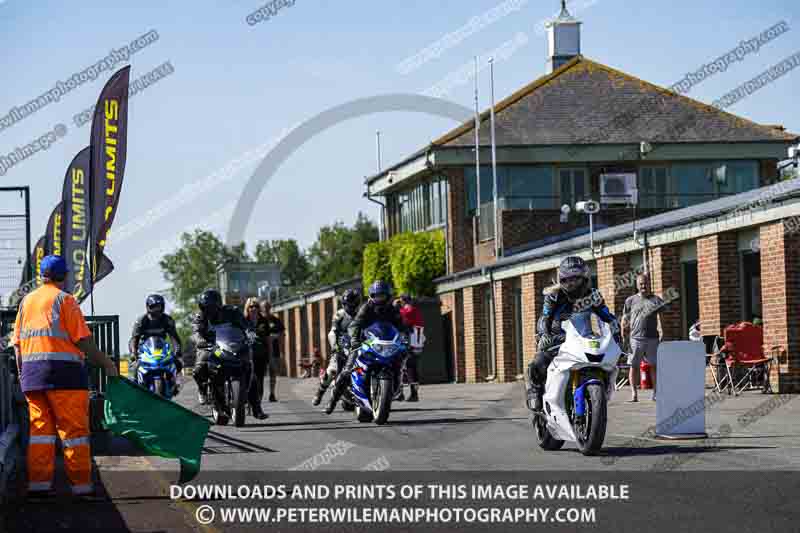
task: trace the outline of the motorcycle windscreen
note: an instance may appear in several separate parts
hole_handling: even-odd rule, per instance
[[[140,344],[139,351],[141,361],[145,363],[153,364],[157,363],[161,364],[166,363],[172,359],[172,352],[170,344],[160,337],[152,336],[147,338],[144,342]]]
[[[393,341],[398,334],[398,330],[390,323],[386,322],[376,322],[368,327],[365,331],[365,336],[368,338],[373,335],[377,340],[386,341]]]
[[[244,332],[240,328],[227,324],[222,324],[214,327],[216,343],[223,349],[234,353],[238,353],[244,344],[245,338]]]
[[[573,314],[570,318],[570,322],[575,329],[576,333],[582,337],[587,338],[598,338],[602,337],[602,333],[599,329],[599,327],[595,327],[592,320],[593,313],[589,311],[582,312]]]

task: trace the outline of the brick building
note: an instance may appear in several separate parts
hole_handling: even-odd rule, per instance
[[[793,186],[769,187],[779,181],[778,165],[799,138],[778,126],[761,125],[580,56],[580,25],[565,11],[548,26],[548,73],[495,104],[498,181],[497,229],[491,166],[489,109],[481,113],[476,146],[475,121],[464,123],[383,172],[367,179],[368,194],[385,197],[385,225],[389,234],[439,229],[446,234],[448,273],[439,283],[442,311],[452,333],[454,375],[458,381],[515,380],[534,353],[534,324],[542,306],[542,289],[552,282],[558,262],[569,252],[583,256],[593,267],[593,284],[602,290],[613,312],[620,313],[625,298],[633,292],[633,271],[649,270],[656,293],[673,292],[678,296],[662,318],[666,339],[685,339],[690,325],[700,318],[709,334],[741,319],[764,318],[767,344],[789,348],[790,357],[772,375],[779,390],[790,390],[798,368],[792,359],[797,319],[788,299],[797,290],[794,261],[795,231],[780,231],[797,214]],[[597,251],[590,250],[586,215],[572,212],[562,218],[562,206],[590,199],[602,202],[602,210],[595,218]],[[755,196],[768,195],[768,207],[759,204],[745,216],[732,212]],[[628,185],[621,203],[608,188],[610,180],[622,177]],[[760,270],[771,273],[762,286]],[[483,164],[477,172],[475,153]],[[760,239],[762,252],[753,249]]]
[[[497,229],[495,224],[488,110],[480,114],[477,151],[474,120],[459,126],[366,182],[368,195],[385,199],[384,225],[389,235],[410,231],[442,230],[446,237],[447,274],[437,283],[454,381],[517,380],[535,351],[535,324],[543,302],[543,289],[552,283],[558,263],[567,255],[577,254],[591,262],[594,284],[602,291],[613,313],[620,314],[625,298],[634,292],[635,272],[648,270],[655,293],[675,296],[662,317],[665,340],[687,338],[689,325],[701,319],[704,333],[720,332],[729,323],[758,316],[764,321],[765,347],[780,346],[786,354],[770,376],[777,391],[793,391],[800,383],[800,312],[795,301],[800,273],[800,186],[797,180],[779,182],[779,164],[800,138],[778,126],[760,125],[580,56],[580,24],[565,11],[548,26],[548,73],[495,104],[498,181]],[[562,217],[562,206],[591,199],[601,202],[602,210],[595,218],[594,250],[590,249],[586,215],[573,212]],[[297,335],[302,335],[303,311],[297,311]],[[474,166],[476,151],[482,164],[479,173]],[[622,191],[613,191],[612,183],[625,185]]]

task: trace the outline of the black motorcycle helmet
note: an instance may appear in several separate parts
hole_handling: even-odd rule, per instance
[[[164,312],[165,308],[165,301],[163,297],[159,294],[150,294],[146,299],[146,309],[149,314],[155,317],[160,316]]]
[[[375,306],[377,310],[382,311],[385,306],[391,305],[391,297],[392,293],[389,284],[381,280],[377,280],[372,283],[368,290],[369,298]]]
[[[222,308],[222,299],[220,293],[214,289],[208,289],[199,295],[197,302],[202,311],[210,315],[214,315]]]
[[[348,314],[352,316],[356,313],[361,302],[361,297],[358,291],[353,289],[349,289],[344,292],[341,298],[342,305],[345,310]]]
[[[569,298],[573,299],[578,298],[584,295],[589,286],[590,280],[590,270],[587,264],[582,258],[575,256],[571,256],[563,259],[558,268],[558,281],[560,286],[566,293]]]

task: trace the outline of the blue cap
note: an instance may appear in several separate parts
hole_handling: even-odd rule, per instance
[[[66,262],[63,257],[54,255],[48,255],[41,260],[40,271],[43,277],[49,274],[53,274],[58,275],[67,273],[69,270]]]

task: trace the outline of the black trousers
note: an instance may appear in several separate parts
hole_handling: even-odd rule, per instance
[[[248,394],[248,400],[250,405],[254,411],[259,410],[262,402],[264,391],[264,380],[269,363],[267,354],[254,354],[253,361],[253,375]]]
[[[546,350],[537,352],[528,367],[528,378],[531,385],[541,388],[545,385],[548,367],[558,353],[558,348]]]

